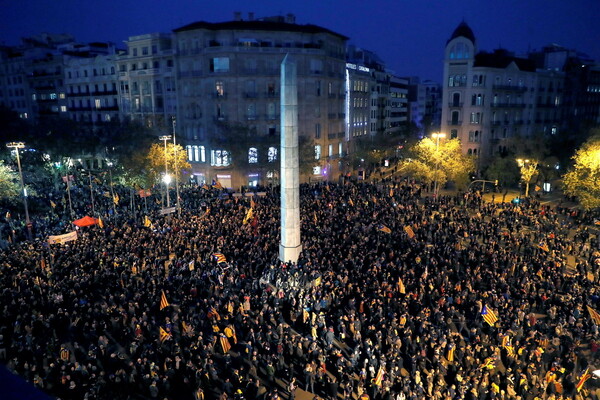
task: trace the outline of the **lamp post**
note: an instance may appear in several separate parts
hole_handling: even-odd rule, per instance
[[[159,141],[160,140],[164,141],[165,164],[165,175],[163,179],[164,184],[165,182],[166,188],[167,208],[170,207],[169,186],[170,181],[170,177],[168,173],[167,154],[167,141],[171,139],[171,135],[164,135],[159,137]]]
[[[531,180],[533,176],[537,170],[537,162],[532,160],[526,159],[520,159],[520,158],[516,160],[520,168],[521,175],[523,180],[525,181],[526,185],[525,197],[528,197],[529,193],[529,185]]]
[[[173,115],[172,120],[172,130],[173,136],[174,154],[175,162],[174,169],[176,192],[177,199],[176,204],[177,204],[178,216],[181,216],[180,199],[179,187],[178,180],[178,164],[176,138],[176,119]]]
[[[17,162],[20,178],[22,193],[24,207],[25,211],[27,232],[28,239],[31,240],[32,238],[32,225],[30,221],[27,202],[27,193],[24,184],[23,176],[21,166],[20,159],[19,150],[25,147],[24,142],[10,142],[5,145],[9,148],[15,148]]]
[[[432,133],[432,138],[436,139],[436,167],[435,171],[434,188],[434,195],[437,202],[438,199],[438,180],[439,166],[440,158],[438,153],[439,151],[439,140],[446,137],[446,133]]]

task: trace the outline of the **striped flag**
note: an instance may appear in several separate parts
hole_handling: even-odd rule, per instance
[[[185,334],[189,336],[190,335],[193,333],[193,330],[190,325],[189,325],[184,321],[182,321],[182,329],[184,333]]]
[[[243,225],[246,225],[251,218],[252,218],[253,214],[253,209],[254,208],[250,207],[247,212],[245,218],[243,220]]]
[[[380,365],[379,369],[373,383],[377,386],[381,386],[382,384],[384,374],[384,370],[383,365]]]
[[[348,200],[348,204],[349,204],[354,207],[354,203],[352,199],[350,197]]]
[[[379,225],[378,230],[387,234],[391,234],[392,232],[390,228],[384,225]]]
[[[223,354],[226,354],[231,348],[229,341],[225,335],[221,333],[219,336],[219,340]]]
[[[549,252],[550,250],[547,244],[548,243],[542,242],[540,242],[538,246],[541,249],[546,252]]]
[[[219,189],[223,189],[223,188],[222,184],[218,181],[216,181],[213,185],[214,188]]]
[[[214,253],[213,256],[216,260],[218,264],[222,263],[226,263],[227,261],[225,255],[221,253]]]
[[[408,225],[404,227],[404,230],[405,232],[411,239],[415,237],[415,234],[413,230],[410,225]]]
[[[161,343],[171,338],[171,334],[167,332],[161,327],[159,327],[159,339]]]
[[[98,219],[98,224],[100,228],[104,228],[104,224],[100,216]]]
[[[406,292],[405,286],[401,278],[398,278],[398,289],[399,293],[403,294],[407,293]]]
[[[220,320],[221,318],[219,314],[215,308],[216,307],[211,307],[207,315],[209,319],[210,318],[215,318],[216,320]]]
[[[115,194],[113,197],[113,201],[116,206],[117,204],[118,206],[119,202],[120,199],[118,194]]]
[[[164,291],[161,291],[160,309],[161,310],[169,306],[170,305],[169,302],[168,302],[165,294]]]
[[[580,376],[579,382],[577,383],[576,388],[577,392],[580,392],[584,385],[587,380],[591,378],[591,374],[589,372],[589,366]]]
[[[153,226],[151,221],[148,216],[145,216],[144,219],[144,227],[147,227],[152,228]]]
[[[485,322],[492,326],[498,321],[498,318],[494,312],[489,308],[485,305],[484,304],[483,310],[482,308],[481,314]]]
[[[586,306],[590,316],[596,325],[600,326],[600,314],[592,308],[590,306]]]
[[[447,362],[454,362],[454,358],[455,348],[453,345],[451,345],[448,347],[446,359],[449,361]]]

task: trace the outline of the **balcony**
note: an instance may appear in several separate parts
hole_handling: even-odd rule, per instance
[[[447,125],[452,126],[458,126],[462,125],[462,120],[457,121],[453,121],[449,120],[451,121],[447,121]]]
[[[117,90],[109,90],[107,91],[96,91],[92,92],[92,95],[95,96],[114,95],[116,95],[118,94]]]
[[[450,102],[448,105],[448,107],[453,108],[463,107],[463,102]]]
[[[269,92],[265,92],[264,95],[265,98],[274,98],[279,97],[279,93],[274,91],[267,91]]]
[[[492,103],[491,107],[494,108],[525,108],[526,106],[526,104],[520,103],[504,103],[494,102],[496,103]]]
[[[493,89],[498,90],[511,91],[520,92],[524,92],[528,90],[527,87],[523,86],[511,85],[493,85]]]

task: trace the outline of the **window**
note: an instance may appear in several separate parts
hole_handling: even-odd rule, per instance
[[[478,106],[483,106],[483,96],[480,94],[477,95],[476,104]]]
[[[211,165],[214,166],[226,166],[230,165],[230,159],[229,152],[225,150],[212,150],[211,153]]]
[[[148,55],[148,47],[143,47],[142,50],[142,55]]]
[[[216,95],[219,96],[224,96],[224,85],[223,81],[216,81],[215,85]]]
[[[275,147],[269,147],[267,157],[268,162],[275,162],[277,159],[277,148]]]
[[[458,125],[459,123],[459,112],[457,111],[453,111],[451,115],[451,125]]]
[[[316,123],[318,124],[315,124],[315,139],[320,139],[321,137],[321,127],[320,123]]]
[[[457,138],[458,136],[458,131],[456,129],[452,129],[450,132],[450,138],[453,139]]]
[[[60,105],[61,112],[65,112],[67,111],[67,107],[63,105],[61,107]]]
[[[258,151],[257,149],[252,147],[252,148],[249,149],[248,154],[248,163],[251,164],[258,163]]]
[[[255,103],[251,103],[247,105],[247,116],[246,116],[248,120],[255,120],[256,118],[256,107]]]
[[[95,107],[96,109],[100,109],[101,107],[101,100],[99,99],[95,99]]]
[[[314,74],[321,74],[323,69],[323,64],[322,60],[316,59],[311,59],[310,62],[310,72]]]
[[[338,145],[338,153],[339,157],[343,157],[343,142],[339,142]]]
[[[316,96],[321,96],[321,81],[319,80],[317,81],[316,82]]]
[[[315,145],[315,159],[318,160],[321,158],[321,145]]]
[[[460,105],[460,93],[454,93],[453,96],[453,102],[452,106],[455,107],[459,107]]]
[[[215,57],[210,60],[210,71],[213,72],[228,72],[230,67],[229,62],[229,58],[227,57]]]
[[[330,144],[328,146],[328,156],[331,157],[333,156],[333,146],[334,145]]]
[[[275,107],[275,103],[271,102],[269,103],[267,103],[267,119],[274,119],[276,118]]]
[[[138,54],[138,50],[139,49],[135,48],[133,50],[133,56],[137,56]]]

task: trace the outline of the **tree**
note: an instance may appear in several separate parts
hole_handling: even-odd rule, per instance
[[[487,168],[485,174],[486,179],[491,180],[498,180],[499,184],[506,187],[510,187],[516,185],[520,178],[520,172],[518,166],[513,158],[505,157],[495,157]]]
[[[191,172],[191,166],[187,160],[187,154],[183,147],[179,145],[173,145],[172,142],[166,142],[166,153],[165,150],[165,145],[161,143],[156,143],[152,144],[147,155],[148,165],[148,173],[155,182],[165,171],[165,154],[166,156],[167,168],[170,175],[177,174],[177,179],[182,182],[184,171]]]
[[[600,208],[600,135],[596,135],[583,144],[581,148],[578,149],[573,157],[574,164],[570,171],[563,176],[563,181],[566,193],[573,196],[577,196],[581,205],[587,210]]]
[[[403,161],[400,166],[400,170],[405,174],[410,175],[428,184],[437,181],[441,188],[446,182],[451,181],[455,182],[459,187],[465,187],[469,178],[469,173],[474,170],[474,162],[472,158],[463,154],[461,150],[459,139],[444,140],[440,141],[438,147],[435,141],[429,138],[424,138],[410,149],[411,157]]]
[[[0,199],[10,202],[14,201],[20,196],[21,186],[20,188],[19,178],[18,174],[0,160]]]
[[[525,197],[528,197],[529,193],[529,186],[532,179],[538,172],[538,160],[533,160],[525,159],[527,160],[520,159],[516,159],[519,166],[521,175],[521,179],[526,183]]]

